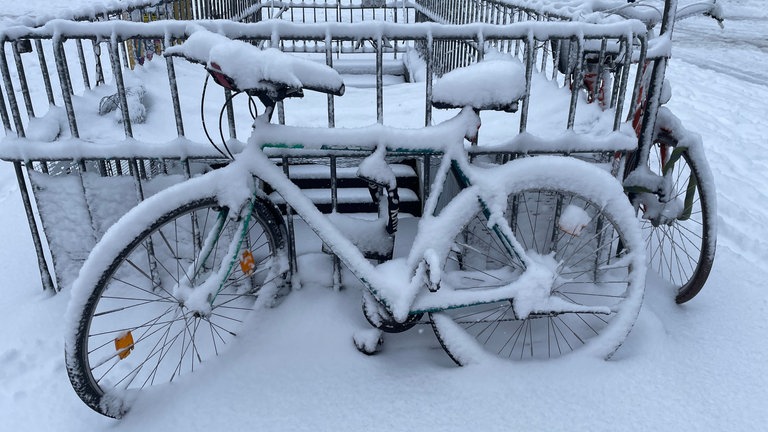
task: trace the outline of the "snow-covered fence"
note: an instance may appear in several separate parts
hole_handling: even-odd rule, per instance
[[[555,8],[546,12],[533,7],[529,3],[498,0],[415,0],[414,5],[417,12],[416,20],[420,22],[434,22],[459,25],[479,22],[498,25],[505,25],[522,22],[539,21],[566,21],[570,20],[563,11]],[[434,48],[431,53],[434,62],[437,66],[435,72],[438,76],[455,68],[465,66],[477,60],[479,54],[478,46],[471,41],[448,40],[439,42]],[[541,51],[542,63],[545,63],[553,50],[547,44]],[[515,41],[514,51],[517,55],[521,49],[521,41]],[[505,47],[503,51],[510,51],[510,47]]]
[[[123,21],[93,22],[52,21],[42,27],[7,27],[2,34],[0,114],[6,136],[0,148],[0,158],[14,161],[38,254],[44,287],[54,289],[46,259],[47,249],[52,256],[59,288],[70,282],[90,248],[113,221],[146,195],[224,160],[208,143],[200,126],[200,80],[202,69],[180,59],[156,57],[135,70],[126,69],[127,61],[119,49],[128,42],[152,40],[164,48],[187,38],[188,24],[182,21],[139,23]],[[198,24],[216,32],[264,46],[276,46],[339,67],[351,55],[368,60],[375,79],[373,122],[385,123],[386,67],[391,60],[407,61],[409,79],[421,81],[423,125],[432,123],[432,77],[445,70],[445,62],[436,53],[453,43],[474,47],[475,61],[497,51],[517,57],[526,67],[526,86],[530,90],[533,77],[545,77],[570,94],[560,128],[572,130],[582,89],[582,64],[586,58],[598,59],[600,80],[606,83],[605,105],[612,109],[614,131],[622,123],[626,107],[636,98],[625,99],[630,80],[632,60],[645,55],[645,26],[637,21],[612,24],[521,22],[505,26],[486,24],[447,25],[436,23],[293,23],[282,20],[251,24],[228,21],[203,21]],[[222,138],[237,148],[237,139],[246,139],[251,117],[231,103],[221,110]],[[527,131],[530,94],[521,101],[516,126],[510,127],[510,136]],[[326,97],[322,122],[333,128],[339,121],[336,96]],[[107,100],[116,109],[107,125],[97,113]],[[429,178],[429,157],[422,157],[414,167],[421,176]],[[296,159],[283,155],[282,162],[287,170]],[[280,121],[290,116],[291,105],[283,108]],[[26,50],[21,41],[33,41],[31,50]],[[220,107],[228,95],[216,94]],[[150,119],[144,124],[143,110],[150,110]],[[333,180],[329,190],[336,197],[336,184]],[[75,52],[79,62],[68,61]],[[313,155],[331,159],[339,155]],[[418,190],[421,199],[429,192]],[[161,123],[172,127],[149,127]]]

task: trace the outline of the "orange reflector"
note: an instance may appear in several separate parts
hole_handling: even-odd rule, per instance
[[[242,255],[240,262],[241,270],[246,276],[250,276],[255,270],[256,266],[255,259],[253,255],[249,250],[245,250]]]
[[[115,348],[118,353],[118,355],[121,360],[126,358],[134,348],[134,341],[130,330],[123,335],[115,339]]]

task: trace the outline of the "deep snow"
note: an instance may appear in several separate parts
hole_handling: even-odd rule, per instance
[[[768,218],[765,187],[768,158],[763,151],[768,130],[765,109],[768,91],[765,71],[768,67],[768,16],[759,0],[722,1],[729,16],[722,31],[709,19],[690,19],[678,25],[668,76],[674,89],[670,107],[689,129],[701,132],[718,188],[718,254],[708,284],[694,301],[676,307],[669,292],[657,290],[651,277],[638,324],[616,356],[609,362],[566,359],[557,362],[456,368],[440,348],[428,327],[388,337],[381,353],[370,358],[359,354],[352,344],[352,334],[365,326],[357,290],[329,291],[330,271],[303,272],[304,289],[291,294],[279,307],[254,316],[242,338],[225,355],[178,382],[147,394],[121,422],[98,416],[83,405],[71,389],[64,370],[62,317],[70,295],[66,291],[52,298],[41,293],[35,258],[11,165],[0,165],[0,237],[5,245],[0,250],[0,280],[3,286],[0,347],[0,430],[313,430],[568,430],[583,426],[598,430],[764,430],[768,421],[768,366],[768,345],[763,342],[768,330],[768,299],[763,290],[768,270],[761,262],[767,247],[765,223]],[[303,268],[324,269],[330,266],[327,256],[312,253],[301,257]]]

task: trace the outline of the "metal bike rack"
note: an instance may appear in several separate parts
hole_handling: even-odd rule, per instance
[[[5,137],[0,146],[0,158],[14,163],[39,263],[43,289],[57,291],[71,282],[89,250],[67,250],[68,235],[86,235],[95,243],[114,220],[114,213],[105,217],[93,203],[113,193],[136,198],[120,202],[122,213],[153,191],[226,160],[197,135],[190,133],[200,106],[187,106],[179,94],[176,66],[180,60],[169,57],[150,60],[165,63],[174,115],[175,135],[150,144],[136,138],[135,127],[128,113],[126,72],[132,65],[127,46],[149,40],[163,49],[185,39],[186,19],[228,18],[232,21],[199,21],[202,25],[231,37],[292,52],[318,56],[330,66],[343,67],[345,60],[359,57],[369,62],[365,69],[375,76],[376,122],[386,123],[382,101],[387,96],[383,78],[392,64],[402,63],[405,56],[420,53],[425,69],[424,125],[432,124],[432,77],[481,59],[488,48],[518,56],[525,65],[529,86],[532,74],[540,72],[571,91],[571,101],[564,129],[572,128],[578,104],[581,79],[560,71],[556,64],[565,46],[570,47],[567,69],[578,75],[585,50],[602,59],[610,49],[619,52],[622,60],[611,72],[610,107],[615,109],[614,131],[623,123],[627,105],[636,104],[636,97],[625,98],[628,89],[636,89],[632,57],[645,56],[646,46],[644,27],[628,34],[625,27],[617,26],[614,35],[602,28],[600,37],[583,33],[588,24],[575,23],[551,36],[543,26],[533,31],[537,22],[570,19],[552,12],[536,12],[509,1],[431,0],[401,1],[365,0],[311,1],[207,1],[196,0],[154,1],[133,8],[70,16],[71,22],[54,22],[41,26],[19,25],[0,32],[2,86],[0,108]],[[79,121],[75,97],[108,87],[114,90],[122,111],[123,138],[100,149],[79,138],[87,125]],[[29,138],[24,129],[35,119],[59,114],[65,123],[57,149]],[[420,180],[419,199],[425,199],[433,156],[420,155],[415,164]],[[239,127],[249,120],[230,107],[224,115],[233,140]],[[529,106],[527,96],[521,103],[519,122],[510,132],[526,131]],[[327,126],[337,125],[334,96],[327,96]],[[33,86],[45,89],[47,101],[32,101],[29,89]],[[68,207],[66,221],[50,207],[64,203]],[[153,14],[157,18],[176,18],[172,21],[136,23]],[[333,168],[338,155],[316,155]],[[336,177],[331,175],[330,197],[337,197]],[[389,23],[425,23],[408,29]],[[31,64],[39,64],[39,74],[27,74]],[[302,158],[284,158],[287,167]],[[374,19],[382,24],[367,25]]]

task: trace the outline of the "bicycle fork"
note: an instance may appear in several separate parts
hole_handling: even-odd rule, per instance
[[[189,277],[180,281],[174,289],[174,295],[183,301],[184,305],[195,314],[206,316],[211,313],[211,308],[217,297],[223,290],[230,275],[239,267],[251,284],[251,289],[255,288],[253,277],[257,268],[257,264],[248,244],[248,234],[254,206],[256,200],[251,199],[246,201],[239,211],[232,217],[230,209],[223,207],[217,214],[213,229],[205,236],[195,260],[189,267],[186,273]],[[212,268],[217,264],[210,261],[216,254],[215,249],[219,247],[222,237],[225,233],[228,219],[238,221],[238,225],[234,230],[233,240],[229,244],[227,251],[221,260],[221,265],[218,270],[212,273],[200,284],[193,286],[198,277],[204,274],[208,268]],[[194,236],[200,237],[199,226],[193,226]],[[247,247],[241,252],[244,242]]]

